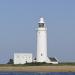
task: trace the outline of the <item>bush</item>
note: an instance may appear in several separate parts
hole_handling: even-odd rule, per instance
[[[13,59],[9,59],[8,63],[6,64],[14,64]]]

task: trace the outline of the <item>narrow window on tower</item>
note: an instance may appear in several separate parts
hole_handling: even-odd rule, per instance
[[[42,57],[42,52],[41,55]]]

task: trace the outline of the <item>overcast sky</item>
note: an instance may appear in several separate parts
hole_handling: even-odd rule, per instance
[[[48,56],[55,57],[56,57],[61,61],[75,61],[75,0],[0,0],[0,63],[7,63],[10,58],[13,58],[15,52],[28,53],[33,53],[33,56],[36,56],[36,29],[38,25],[39,19],[42,15],[45,19],[45,20],[48,30]]]

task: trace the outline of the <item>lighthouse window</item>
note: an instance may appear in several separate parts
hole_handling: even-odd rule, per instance
[[[39,27],[44,27],[44,23],[39,23]]]
[[[42,57],[42,52],[41,55]]]

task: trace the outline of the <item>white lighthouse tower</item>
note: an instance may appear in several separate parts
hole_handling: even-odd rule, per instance
[[[47,28],[44,21],[44,18],[41,17],[39,23],[38,23],[37,36],[37,62],[47,62]]]

